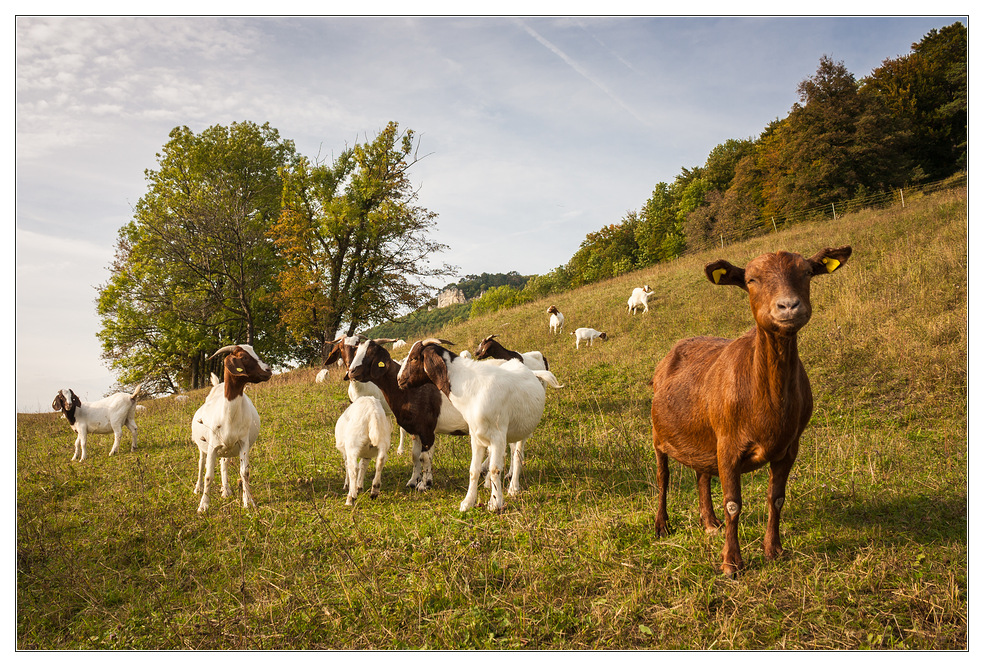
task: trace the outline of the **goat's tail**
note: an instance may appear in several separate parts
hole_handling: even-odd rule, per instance
[[[553,388],[561,388],[565,386],[560,383],[552,372],[544,370],[545,371],[532,371],[545,386],[549,386]]]
[[[380,406],[379,409],[373,411],[368,422],[368,432],[370,440],[376,448],[388,447],[392,428],[390,421]]]
[[[131,402],[135,402],[139,393],[142,389],[143,383],[141,383],[137,385],[137,386],[133,391],[130,396],[130,398]]]

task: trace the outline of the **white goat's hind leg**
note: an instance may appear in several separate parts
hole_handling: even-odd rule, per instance
[[[348,491],[345,504],[352,505],[357,497],[359,491],[358,476],[359,461],[355,452],[348,452],[345,457],[346,469],[346,474]]]
[[[481,476],[481,468],[482,456],[487,448],[480,442],[479,438],[476,434],[472,434],[471,439],[471,443],[472,455],[469,474],[469,486],[465,497],[460,506],[460,511],[464,512],[474,507],[477,501],[478,491],[478,483]]]
[[[136,451],[137,447],[137,427],[135,419],[131,418],[127,424],[127,426],[131,433],[132,437],[131,452]]]
[[[81,435],[78,434],[73,446],[74,450],[73,456],[71,460],[73,461],[77,460],[81,460],[80,456],[84,450],[81,447]]]
[[[122,434],[122,424],[114,429],[114,440],[113,445],[109,453],[109,457],[117,453]]]
[[[490,443],[488,448],[489,460],[489,478],[491,482],[491,495],[486,507],[490,511],[497,512],[501,510],[504,504],[502,482],[501,478],[505,451],[507,444],[501,434],[495,437]]]
[[[228,465],[229,459],[224,457],[220,459],[221,480],[222,486],[222,497],[228,497],[232,495],[232,490],[228,478]]]
[[[240,477],[243,488],[243,507],[247,508],[251,507],[255,508],[256,504],[252,496],[249,481],[249,454],[248,449],[240,452]]]
[[[374,476],[370,493],[370,497],[374,499],[379,496],[381,489],[382,472],[387,456],[385,449],[379,449],[379,452],[376,458]]]
[[[520,478],[523,465],[525,440],[512,443],[512,460],[510,468],[506,478],[509,482],[508,495],[513,496],[517,495],[520,491]]]

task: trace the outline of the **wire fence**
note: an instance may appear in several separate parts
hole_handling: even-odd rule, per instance
[[[683,254],[690,254],[715,247],[722,247],[750,238],[780,231],[801,222],[828,219],[835,220],[841,216],[867,209],[880,209],[895,206],[904,207],[908,199],[910,201],[916,197],[967,185],[967,175],[963,174],[928,183],[870,195],[857,197],[838,203],[833,203],[802,210],[785,217],[762,217],[740,228],[717,234],[717,238],[710,238],[702,240],[688,241],[686,249]]]

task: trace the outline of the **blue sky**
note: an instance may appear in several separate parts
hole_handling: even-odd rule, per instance
[[[886,59],[903,55],[931,29],[950,25],[960,17],[734,18],[448,18],[382,17],[268,18],[24,17],[16,18],[16,406],[19,411],[46,411],[56,390],[69,386],[89,401],[103,396],[115,381],[100,358],[94,302],[97,286],[107,280],[117,233],[146,189],[144,177],[174,126],[186,125],[194,131],[238,121],[269,122],[304,155],[328,157],[376,133],[392,120],[416,132],[424,159],[411,172],[423,205],[438,214],[436,240],[450,247],[437,261],[459,266],[461,275],[486,272],[545,273],[568,260],[586,235],[640,208],[657,184],[703,163],[712,148],[729,139],[756,137],[771,120],[785,117],[797,99],[796,85],[814,74],[822,56],[829,55],[861,79]]]

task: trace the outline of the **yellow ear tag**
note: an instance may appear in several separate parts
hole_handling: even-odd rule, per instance
[[[839,260],[832,258],[823,258],[823,262],[826,266],[829,274],[833,272],[839,267],[841,263]]]
[[[720,284],[721,277],[727,273],[727,269],[720,268],[712,272],[712,276],[714,280],[715,284]]]
[[[380,361],[379,363],[378,361],[378,366],[382,368],[385,367],[385,362]]]
[[[237,372],[244,372],[244,369],[242,368],[236,368]]]

